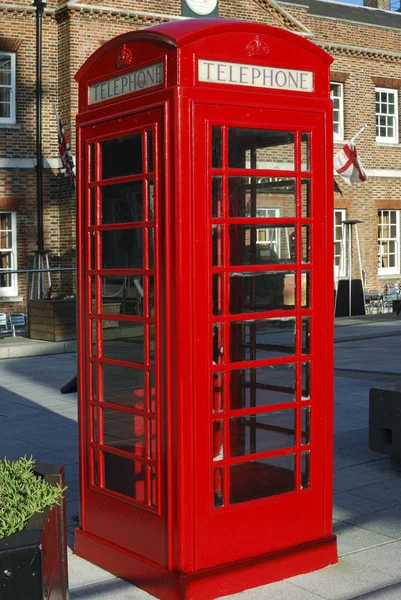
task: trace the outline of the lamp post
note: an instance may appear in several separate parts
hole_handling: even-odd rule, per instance
[[[36,10],[36,169],[37,191],[37,244],[38,248],[36,254],[37,260],[35,261],[37,268],[43,268],[44,241],[43,228],[43,198],[42,177],[43,167],[42,144],[42,17],[46,4],[46,0],[32,0],[32,4]],[[43,293],[43,274],[38,273],[38,297],[40,298]]]

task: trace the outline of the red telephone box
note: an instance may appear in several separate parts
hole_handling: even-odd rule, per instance
[[[307,40],[279,28],[226,20],[185,20],[127,33],[108,42],[90,57],[76,76],[79,83],[78,146],[79,150],[78,237],[80,461],[81,467],[81,525],[76,534],[75,552],[163,599],[214,598],[337,562],[336,541],[331,528],[333,407],[333,221],[332,110],[329,94],[329,55]]]

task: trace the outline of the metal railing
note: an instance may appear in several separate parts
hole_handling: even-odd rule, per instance
[[[53,272],[61,272],[59,273],[68,272],[75,272],[77,268],[73,267],[57,268],[28,269],[0,269],[0,275],[4,274],[9,275],[18,274],[16,275],[25,274],[25,292],[26,298],[25,302],[26,306],[26,327],[27,335],[29,338],[29,299],[30,301],[29,292],[29,280],[30,274],[41,273],[41,274]]]

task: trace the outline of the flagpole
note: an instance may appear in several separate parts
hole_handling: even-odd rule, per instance
[[[369,126],[367,124],[363,124],[365,125],[354,135],[350,141],[350,143],[354,143],[355,139]]]

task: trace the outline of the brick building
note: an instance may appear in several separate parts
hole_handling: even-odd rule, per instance
[[[401,62],[401,13],[388,11],[388,0],[365,0],[365,7],[315,0],[273,3],[269,0],[218,0],[219,17],[251,20],[287,28],[309,38],[333,55],[331,86],[334,103],[334,154],[366,123],[368,127],[358,139],[358,151],[369,176],[367,183],[348,186],[337,177],[339,191],[335,192],[336,240],[336,265],[344,271],[344,265],[339,265],[339,243],[342,219],[360,219],[359,232],[363,265],[369,288],[383,288],[385,283],[401,280],[400,247],[401,181],[398,91],[401,87],[399,70]],[[75,117],[77,109],[77,87],[73,76],[88,56],[107,40],[125,31],[183,18],[182,0],[48,0],[43,19],[43,153],[44,239],[52,267],[66,267],[75,265],[75,199],[68,180],[60,168],[57,143],[57,124],[53,113],[52,102],[56,104],[75,153]],[[0,1],[1,28],[0,35],[0,268],[32,268],[33,252],[37,250],[35,148],[35,12],[30,0],[22,0],[13,3]],[[0,276],[0,312],[16,311],[24,307],[25,279],[4,272]],[[260,216],[269,216],[276,208],[271,192],[266,189],[266,204],[260,207]],[[54,277],[56,292],[69,291],[67,277],[62,281]],[[260,244],[268,243],[262,229],[259,234]],[[198,0],[191,0],[188,5],[196,7]],[[289,246],[289,240],[283,239],[282,246]]]

